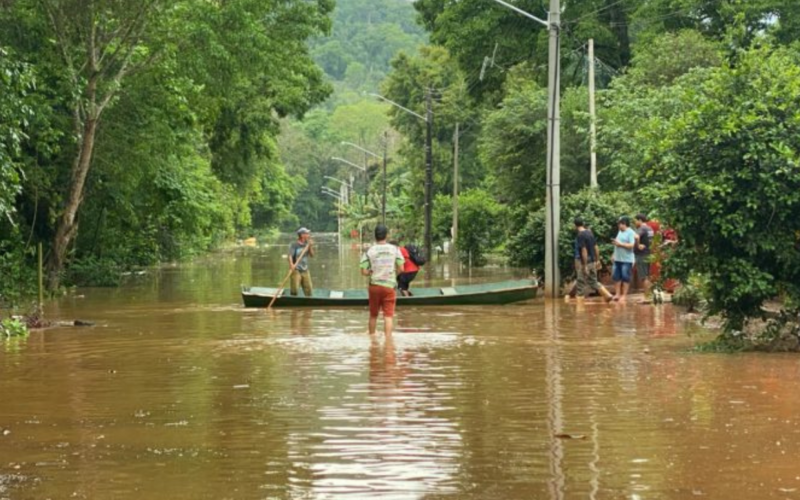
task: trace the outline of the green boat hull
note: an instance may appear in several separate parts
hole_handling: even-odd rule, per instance
[[[397,302],[398,307],[409,306],[459,306],[482,305],[502,305],[535,299],[539,285],[533,280],[515,280],[503,282],[440,288],[412,288],[413,297],[398,297]],[[278,297],[273,306],[285,308],[297,307],[363,307],[368,305],[367,289],[336,291],[319,289],[314,291],[313,297],[297,296],[292,296],[286,291]],[[278,290],[274,288],[246,287],[241,291],[245,307],[254,308],[266,308]]]

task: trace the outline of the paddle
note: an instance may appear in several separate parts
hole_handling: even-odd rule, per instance
[[[289,272],[281,283],[269,304],[267,309],[271,309],[274,303],[285,287],[286,283],[289,279],[294,271],[297,265],[302,259],[307,251],[311,246],[310,241],[305,247],[299,256],[290,267],[290,271]]]

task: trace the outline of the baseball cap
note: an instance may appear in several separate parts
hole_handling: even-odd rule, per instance
[[[310,234],[311,232],[308,228],[304,227],[302,227],[296,231],[298,235],[306,234]]]

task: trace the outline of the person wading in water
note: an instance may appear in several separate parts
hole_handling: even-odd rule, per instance
[[[374,234],[376,242],[362,257],[360,266],[362,275],[369,277],[369,332],[371,336],[376,333],[378,316],[383,310],[384,320],[384,331],[386,335],[391,335],[393,327],[393,319],[396,302],[397,275],[403,272],[404,259],[397,246],[387,243],[388,229],[384,224],[378,224],[375,229]]]

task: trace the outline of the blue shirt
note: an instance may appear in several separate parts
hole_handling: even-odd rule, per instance
[[[631,264],[635,263],[635,256],[633,247],[629,249],[615,246],[613,258],[615,262],[631,263]],[[619,231],[616,239],[621,243],[626,244],[635,244],[636,234],[631,228],[628,228],[624,231]]]

